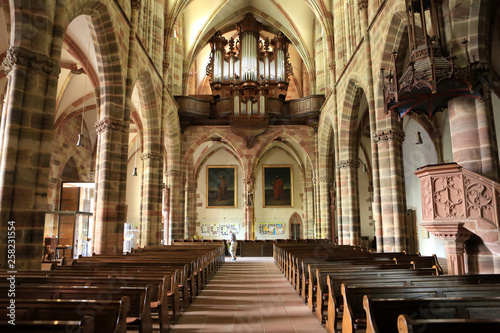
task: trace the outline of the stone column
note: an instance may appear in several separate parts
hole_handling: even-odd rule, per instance
[[[494,125],[491,106],[491,101],[488,96],[483,100],[472,98],[462,97],[458,97],[448,101],[449,117],[454,161],[458,163],[467,169],[485,176],[497,181],[499,180],[498,151],[497,145],[494,136]]]
[[[312,186],[310,187],[305,187],[306,209],[306,220],[304,232],[304,238],[309,239],[313,239],[314,237],[314,190]]]
[[[192,238],[196,233],[196,221],[197,217],[196,204],[197,185],[196,181],[188,181],[186,185],[185,204],[185,225],[184,238],[187,239]]]
[[[47,202],[48,178],[53,135],[54,114],[57,86],[58,66],[47,56],[29,51],[21,47],[13,46],[8,49],[3,63],[8,80],[0,131],[0,199],[1,218],[0,223],[0,267],[7,267],[8,244],[15,240],[16,257],[15,266],[9,269],[39,269],[41,264],[43,244],[45,213]],[[12,231],[8,239],[8,230]]]
[[[382,225],[383,247],[379,248],[377,243],[377,250],[380,252],[398,252],[406,250],[406,230],[405,226],[406,214],[406,210],[404,180],[404,171],[402,168],[402,145],[405,135],[403,131],[396,129],[390,129],[385,131],[381,131],[374,134],[374,140],[378,145],[378,158],[380,177],[380,189]],[[377,239],[379,237],[377,232]]]
[[[162,163],[163,159],[161,154],[153,152],[145,152],[140,156],[143,163],[142,190],[141,227],[141,246],[152,246],[161,244],[162,218]]]
[[[331,239],[333,233],[332,230],[332,221],[330,211],[331,213],[330,206],[330,189],[333,182],[333,178],[326,176],[328,177],[323,177],[319,179],[320,196],[321,214],[321,220],[320,239]]]
[[[464,223],[456,222],[423,222],[420,224],[435,236],[444,240],[447,259],[448,275],[466,275],[465,266],[465,243],[471,235],[471,232],[463,227]]]
[[[255,177],[252,173],[251,175],[246,176],[244,181],[245,183],[245,239],[251,240],[255,239],[255,217],[254,198],[255,192],[254,194],[255,184]]]
[[[109,117],[103,117],[100,121],[95,124],[96,131],[98,135],[98,147],[97,164],[96,169],[99,173],[96,182],[96,197],[94,243],[94,252],[98,254],[121,254],[123,251],[123,241],[124,225],[126,217],[126,183],[128,137],[129,122]]]
[[[183,171],[171,169],[172,170],[167,171],[165,175],[167,179],[167,183],[170,189],[169,216],[169,225],[164,227],[169,229],[167,234],[169,235],[168,243],[175,239],[183,239],[185,234],[184,215],[184,198],[185,174]]]
[[[341,204],[341,211],[342,229],[339,229],[339,240],[341,244],[348,245],[360,245],[361,241],[360,234],[359,200],[358,195],[358,185],[357,170],[360,164],[359,160],[355,159],[350,159],[341,161],[336,164],[339,171],[341,183],[340,187],[342,199]]]

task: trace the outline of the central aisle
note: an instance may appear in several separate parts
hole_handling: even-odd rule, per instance
[[[327,332],[283,275],[275,265],[272,257],[262,257],[256,258],[238,257],[237,261],[231,262],[227,257],[225,263],[176,324],[172,328],[171,333],[204,332],[268,332]]]

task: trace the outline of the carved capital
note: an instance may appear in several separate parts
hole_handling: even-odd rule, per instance
[[[325,177],[321,177],[317,180],[319,180],[319,184],[320,183],[331,185],[332,184],[334,179],[333,178],[328,176],[323,176]]]
[[[139,0],[132,0],[131,3],[131,8],[138,11],[139,9],[140,11],[141,6],[141,2],[143,1]]]
[[[391,128],[391,130],[375,132],[373,135],[373,138],[375,142],[388,141],[393,141],[393,140],[401,143],[404,142],[405,136],[405,135],[404,131],[398,130],[392,130]]]
[[[7,51],[4,59],[2,64],[3,64],[6,73],[9,73],[14,67],[18,66],[22,66],[30,69],[48,74],[54,73],[58,67],[55,62],[50,59],[49,57],[32,52],[22,48],[18,47],[11,46]]]
[[[306,187],[305,190],[305,192],[313,192],[314,188],[313,190],[313,187]]]
[[[148,159],[157,160],[162,160],[162,155],[160,153],[150,152],[146,152],[141,155],[141,160],[143,160],[143,161]]]
[[[74,68],[70,70],[71,74],[76,75],[80,75],[86,72],[85,71],[82,67],[80,68]]]
[[[368,7],[368,0],[358,0],[358,7],[360,11],[366,10]]]
[[[347,168],[359,168],[360,164],[359,160],[350,159],[346,160],[338,161],[337,166],[338,169]]]
[[[125,133],[128,131],[129,127],[129,123],[130,122],[117,119],[108,118],[104,118],[94,124],[97,134],[101,134],[109,130],[118,131]]]
[[[167,171],[163,174],[167,177],[171,177],[175,178],[184,177],[184,172],[177,170],[170,170],[168,171]]]

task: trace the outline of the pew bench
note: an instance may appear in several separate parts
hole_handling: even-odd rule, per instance
[[[428,298],[406,299],[373,299],[369,296],[364,295],[363,304],[366,314],[367,320],[366,333],[397,333],[398,329],[397,325],[399,315],[404,314],[409,316],[413,319],[495,319],[500,317],[500,298]]]
[[[83,316],[87,315],[93,317],[94,321],[94,332],[99,333],[127,333],[126,319],[130,306],[130,301],[128,297],[124,297],[119,301],[80,300],[75,300],[21,299],[16,299],[15,303],[16,315],[16,321],[22,322],[26,320],[31,321],[35,320],[52,321],[81,321]],[[0,309],[0,318],[7,318],[8,309],[5,306]],[[0,299],[0,304],[9,304],[10,299]]]
[[[400,315],[398,318],[398,329],[399,333],[459,333],[482,332],[494,332],[499,330],[500,326],[500,319],[412,319],[407,315]]]
[[[74,286],[55,286],[46,284],[26,285],[16,287],[16,300],[21,299],[32,299],[35,294],[37,298],[46,299],[57,299],[72,300],[76,299],[89,300],[97,300],[105,302],[112,300],[120,300],[124,297],[128,297],[130,301],[130,308],[126,320],[127,326],[138,327],[141,333],[152,333],[153,328],[152,323],[151,311],[152,289],[151,285],[144,287],[96,287]],[[0,294],[7,294],[9,288],[8,284],[0,283]]]
[[[8,321],[0,321],[0,331],[4,332],[19,333],[31,333],[35,332],[40,333],[94,333],[94,319],[90,316],[84,316],[80,321],[76,320],[61,321],[57,320],[31,320],[15,321],[15,325],[10,324]]]
[[[24,275],[16,276],[16,288],[42,285],[73,286],[95,286],[104,288],[123,287],[144,287],[151,284],[152,296],[150,306],[151,310],[157,312],[160,329],[160,333],[165,333],[170,330],[171,320],[169,313],[169,301],[166,291],[170,290],[171,279],[167,276],[162,278],[146,277],[119,277],[109,278],[105,276],[77,276],[76,274],[72,276],[55,276],[47,277],[35,274],[29,275],[25,273],[29,271],[23,271]],[[5,274],[1,273],[0,278]],[[33,271],[38,273],[41,271]]]
[[[445,286],[423,287],[387,287],[349,286],[343,283],[342,288],[343,304],[342,333],[353,333],[360,329],[363,330],[366,328],[366,315],[363,306],[363,298],[366,294],[374,299],[409,298],[439,298],[462,297],[500,297],[500,284],[486,285],[463,285]]]
[[[500,275],[496,274],[483,274],[475,275],[455,276],[441,275],[437,276],[431,275],[404,275],[380,278],[357,276],[350,275],[344,276],[327,276],[328,300],[326,327],[327,331],[337,333],[336,324],[340,315],[343,311],[343,298],[341,290],[344,283],[350,286],[365,287],[395,287],[399,286],[404,287],[414,286],[429,287],[433,286],[436,287],[461,285],[496,284],[500,284]]]

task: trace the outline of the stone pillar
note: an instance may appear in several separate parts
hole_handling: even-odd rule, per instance
[[[378,252],[398,252],[406,250],[406,229],[405,225],[406,217],[406,203],[404,183],[404,171],[402,167],[402,142],[404,141],[405,133],[397,129],[390,129],[385,131],[381,131],[374,134],[374,140],[378,145],[378,158],[380,178],[380,189],[382,226],[383,247],[381,248],[377,245]],[[379,238],[378,232],[376,237]]]
[[[358,195],[358,185],[357,170],[360,164],[359,160],[355,159],[350,159],[337,162],[337,166],[339,173],[341,182],[340,187],[342,199],[341,203],[341,211],[342,229],[339,229],[339,240],[340,244],[349,245],[360,245],[361,241],[360,234],[359,200]]]
[[[121,254],[123,251],[123,241],[124,225],[126,217],[126,177],[128,153],[128,136],[129,122],[108,117],[105,117],[95,124],[96,131],[98,135],[98,147],[97,164],[96,168],[99,172],[96,182],[96,207],[95,211],[94,252],[98,254]]]
[[[310,187],[305,187],[306,209],[306,219],[304,234],[304,238],[309,239],[313,239],[314,237],[314,190],[312,186]]]
[[[474,98],[458,97],[448,101],[449,117],[454,161],[458,163],[467,169],[498,181],[498,153],[493,131],[494,125],[491,106],[491,100],[488,98],[482,101]]]
[[[471,232],[463,227],[464,223],[456,222],[423,222],[420,224],[435,236],[444,240],[447,259],[448,275],[466,275],[465,266],[465,243],[471,235]]]
[[[196,225],[197,215],[196,206],[197,198],[196,200],[197,188],[197,181],[188,181],[186,185],[185,204],[185,225],[184,238],[187,239],[192,238],[196,233]]]
[[[321,236],[321,224],[320,203],[320,199],[319,182],[315,175],[312,181],[314,193],[313,191],[314,197],[313,201],[314,207],[314,229],[313,233],[315,239],[319,239]]]
[[[8,49],[3,63],[8,79],[7,90],[2,115],[0,139],[0,204],[1,213],[0,226],[0,267],[6,267],[8,246],[15,238],[15,267],[7,267],[11,269],[39,269],[41,264],[43,244],[45,213],[47,202],[48,179],[53,133],[54,115],[57,84],[58,66],[47,56],[29,51],[23,48],[13,46]],[[14,231],[7,239],[8,231]]]
[[[167,179],[167,183],[170,189],[169,216],[168,221],[169,225],[164,227],[168,229],[168,234],[169,236],[168,243],[169,245],[173,239],[183,239],[185,234],[184,216],[184,198],[185,174],[183,171],[170,169],[172,170],[167,171],[165,175]]]
[[[167,184],[163,184],[163,196],[162,205],[163,233],[163,238],[162,242],[163,244],[167,244],[169,239],[170,239],[169,234],[169,217],[170,205],[169,207],[170,199],[170,189]]]
[[[330,189],[333,182],[333,178],[326,176],[328,177],[323,177],[319,179],[320,196],[321,216],[321,220],[320,239],[331,239],[333,233],[331,227],[332,229],[332,223],[330,211]]]
[[[140,156],[143,163],[142,188],[141,231],[141,246],[152,246],[161,244],[162,210],[162,161],[163,159],[161,154],[153,152],[145,152]]]
[[[251,175],[246,176],[244,181],[245,183],[245,239],[251,240],[255,239],[255,215],[254,200],[255,192],[254,194],[255,184],[255,177],[252,173]]]

